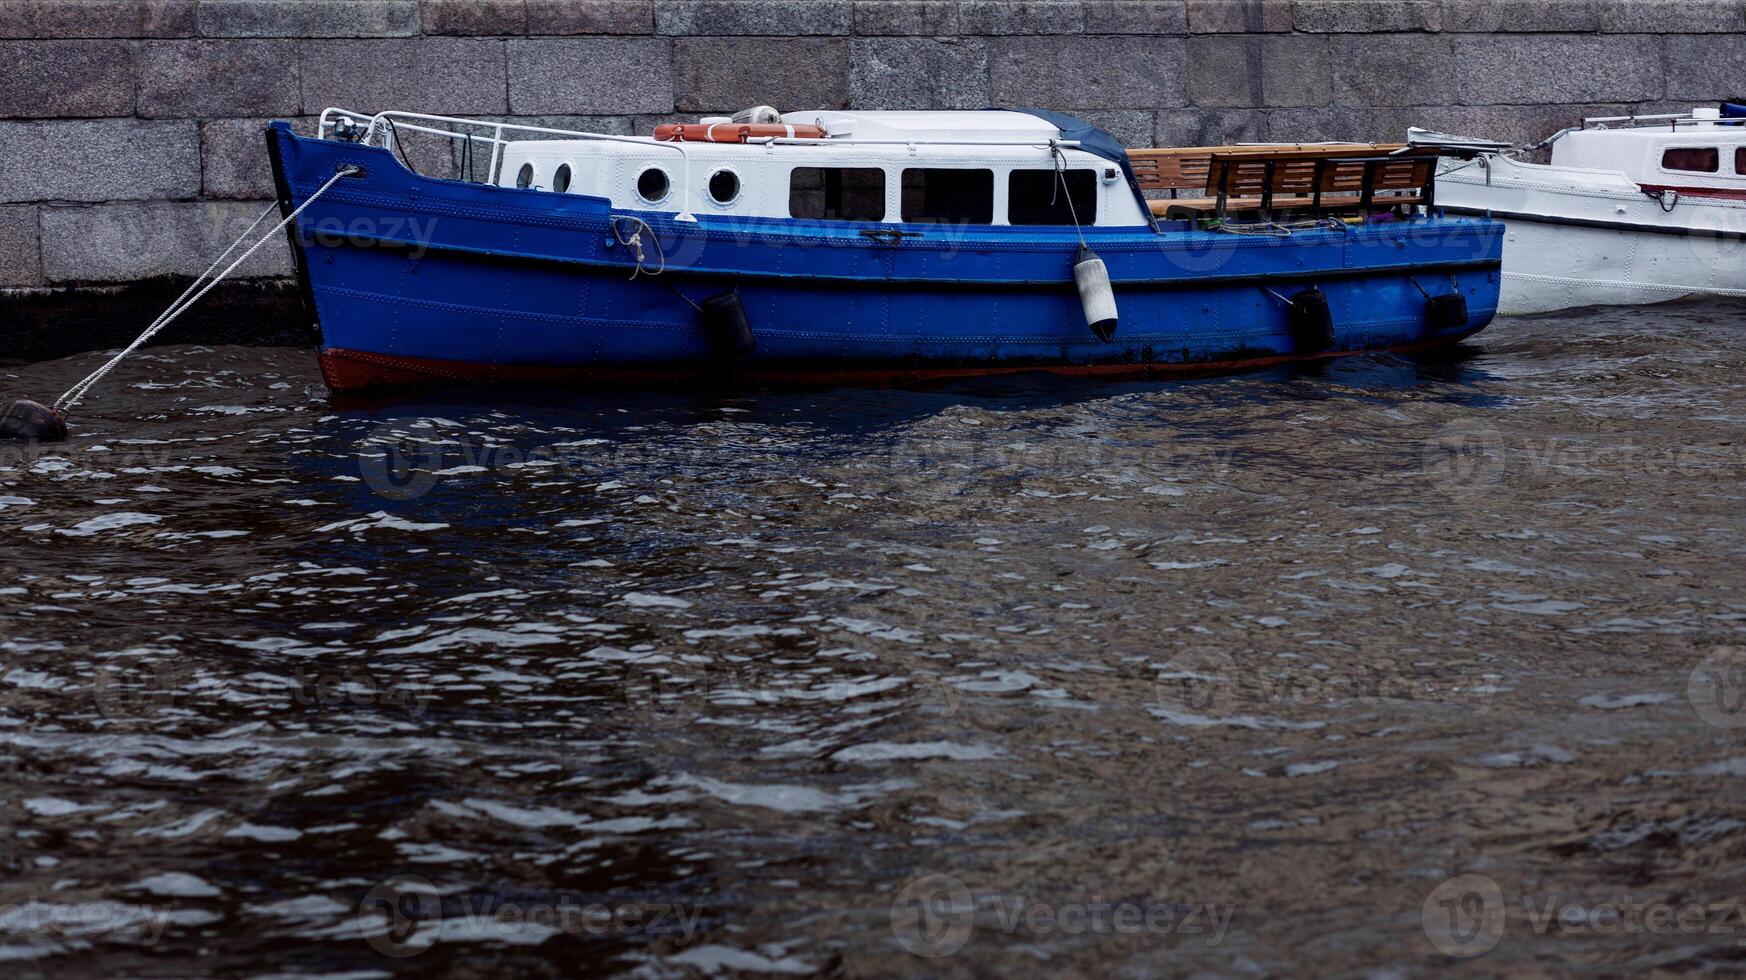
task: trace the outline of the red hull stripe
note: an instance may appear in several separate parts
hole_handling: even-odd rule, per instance
[[[370,389],[489,384],[565,385],[580,383],[653,386],[689,383],[723,377],[724,371],[704,365],[686,365],[670,368],[488,364],[383,354],[328,347],[318,357],[326,386],[337,393]],[[975,365],[932,367],[814,368],[779,366],[743,368],[730,373],[738,383],[806,386],[829,385],[898,385],[964,377],[1014,374],[1041,371],[1065,376],[1128,377],[1184,377],[1255,369],[1296,361],[1324,360],[1379,351],[1342,351],[1304,357],[1284,355],[1184,364],[1008,365]],[[1470,331],[1459,335],[1385,349],[1388,353],[1411,354],[1449,346],[1478,331]]]
[[[1640,184],[1641,189],[1646,192],[1658,194],[1664,191],[1675,191],[1681,196],[1704,197],[1731,200],[1746,200],[1746,189],[1706,186],[1683,186]]]

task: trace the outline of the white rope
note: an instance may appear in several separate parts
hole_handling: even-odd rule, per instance
[[[338,171],[314,193],[226,268],[190,297],[200,282],[240,244],[247,239],[254,230],[279,204],[273,204],[234,242],[140,335],[129,345],[58,398],[52,406],[56,412],[65,413],[81,401],[92,387],[129,355],[194,304],[295,219],[341,178],[357,172],[357,167],[345,166]]]
[[[242,241],[246,239],[266,217],[278,208],[277,202],[269,205],[251,224],[248,229],[209,265],[206,270],[196,277],[176,300],[152,322],[147,332],[158,330],[164,318],[186,301]],[[94,373],[74,386],[55,403],[55,408],[69,407],[82,397],[85,390],[101,376]]]
[[[1071,193],[1067,187],[1065,174],[1066,166],[1065,156],[1055,140],[1050,140],[1050,152],[1054,160],[1054,169],[1059,192],[1065,195],[1081,249],[1088,249],[1078,217]],[[1055,203],[1052,194],[1051,207]]]
[[[640,275],[658,276],[664,272],[666,267],[666,257],[659,237],[648,223],[642,219],[631,215],[622,215],[613,217],[611,225],[615,238],[620,245],[632,249],[636,265],[629,279],[634,280]],[[643,245],[642,236],[646,230],[658,256],[658,267],[652,272],[646,269],[646,255]],[[625,238],[621,229],[620,222],[630,222],[636,229],[629,238]]]

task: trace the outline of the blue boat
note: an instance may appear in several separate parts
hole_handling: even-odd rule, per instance
[[[1452,344],[1484,328],[1497,310],[1502,225],[1486,219],[1443,217],[1433,201],[1434,150],[1361,144],[1125,150],[1104,131],[1047,111],[778,113],[763,106],[735,116],[661,128],[651,137],[582,133],[410,113],[328,110],[314,138],[272,122],[266,137],[306,304],[320,332],[322,375],[333,390],[459,383],[899,383],[962,375],[1040,370],[1072,374],[1159,376],[1222,371],[1374,351],[1416,352]],[[449,173],[427,176],[410,168],[404,145],[417,138],[447,141]]]

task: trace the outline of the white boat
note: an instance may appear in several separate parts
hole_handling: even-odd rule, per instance
[[[1506,223],[1501,314],[1539,313],[1580,306],[1649,304],[1697,296],[1746,296],[1746,119],[1704,106],[1682,114],[1589,118],[1541,143],[1552,147],[1550,164],[1527,163],[1497,151],[1497,146],[1413,129],[1408,143],[1448,147],[1465,145],[1476,154],[1466,162],[1448,162],[1439,173],[1436,192],[1439,204],[1453,214],[1490,214]]]

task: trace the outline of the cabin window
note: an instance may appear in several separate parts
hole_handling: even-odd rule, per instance
[[[1079,225],[1096,224],[1097,206],[1097,176],[1095,170],[1075,169],[1058,173],[1052,169],[1014,170],[1009,177],[1009,220],[1012,225],[1073,225],[1076,216]]]
[[[991,224],[993,217],[993,170],[985,169],[909,168],[902,172],[902,221],[916,223]]]
[[[730,205],[736,201],[740,195],[741,183],[737,174],[730,170],[723,169],[717,171],[710,176],[707,186],[711,199],[719,205]]]
[[[1746,147],[1736,148],[1735,157],[1735,173],[1741,175],[1746,175]]]
[[[561,193],[566,192],[570,186],[572,174],[571,166],[567,163],[559,166],[553,177],[552,190]]]
[[[658,167],[650,167],[639,174],[636,183],[636,189],[640,198],[647,203],[654,204],[661,202],[667,197],[670,189],[670,180],[666,172]]]
[[[1662,168],[1668,170],[1713,173],[1719,170],[1719,152],[1717,148],[1682,147],[1665,149],[1662,159]]]
[[[529,162],[522,165],[517,174],[515,186],[520,189],[527,189],[532,185],[534,177],[534,168],[533,163]]]
[[[805,219],[879,222],[885,217],[886,172],[877,168],[824,168],[802,167],[791,171],[789,212],[792,217]]]

